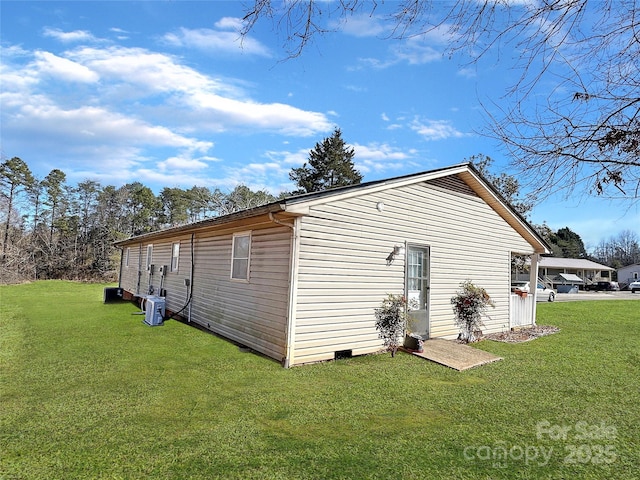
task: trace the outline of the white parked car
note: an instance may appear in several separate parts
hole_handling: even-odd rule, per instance
[[[555,301],[556,290],[551,289],[547,288],[542,284],[538,282],[536,291],[537,297],[537,301],[546,301],[551,302]],[[530,282],[514,282],[512,285],[512,291],[518,290],[530,293]],[[640,288],[637,289],[640,290]]]
[[[637,280],[629,284],[629,290],[633,293],[637,292],[635,291],[640,291],[640,280]]]

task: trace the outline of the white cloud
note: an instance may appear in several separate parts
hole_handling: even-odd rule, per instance
[[[165,172],[157,168],[142,168],[128,172],[126,179],[128,183],[134,178],[144,184],[156,184],[166,186],[206,186],[210,187],[218,184],[214,180],[204,177],[194,176],[192,172],[179,173],[174,171]]]
[[[356,37],[374,37],[387,32],[387,24],[385,20],[375,15],[360,14],[349,16],[345,19],[339,22],[335,22],[331,24],[330,28],[338,29],[343,33]]]
[[[357,70],[365,68],[370,68],[380,70],[386,69],[402,63],[413,65],[422,65],[440,60],[444,57],[442,51],[422,42],[419,38],[411,38],[400,44],[394,44],[389,48],[390,55],[385,59],[374,58],[370,57],[366,58],[359,58],[355,67],[350,67],[349,70]]]
[[[254,38],[249,36],[242,37],[240,33],[241,20],[227,17],[222,19],[215,24],[217,30],[204,28],[196,29],[190,29],[182,27],[177,31],[165,34],[163,39],[167,44],[178,47],[191,48],[195,48],[203,51],[216,52],[238,53],[268,57],[272,57],[268,48]]]
[[[353,146],[357,158],[375,161],[394,161],[408,159],[415,153],[415,151],[405,152],[386,144],[371,143],[367,145],[354,144]]]
[[[288,151],[268,151],[264,153],[265,157],[271,161],[269,163],[280,165],[278,167],[287,170],[287,171],[294,167],[301,167],[308,159],[310,149],[300,149],[294,152]]]
[[[356,70],[366,68],[371,68],[380,70],[389,68],[401,63],[405,63],[411,65],[422,65],[441,60],[446,49],[454,39],[455,36],[450,32],[448,25],[442,25],[427,32],[414,35],[407,35],[401,40],[394,40],[389,42],[388,56],[385,59],[370,57],[359,58],[356,66],[351,68]]]
[[[159,167],[161,171],[187,171],[194,172],[206,169],[210,166],[201,158],[192,158],[187,154],[180,156],[171,157],[159,163]]]
[[[243,27],[242,19],[235,17],[223,17],[214,24],[215,27],[222,30],[231,30],[239,33]]]
[[[206,90],[229,94],[239,94],[234,87],[227,86],[221,81],[207,76],[189,67],[183,65],[170,55],[154,52],[141,48],[129,48],[114,46],[107,48],[97,48],[87,47],[68,52],[67,56],[99,73],[109,84],[130,84],[142,88],[138,94],[141,98],[151,93],[182,92],[186,93]]]
[[[464,67],[464,68],[459,69],[457,73],[458,75],[467,78],[473,78],[477,77],[477,69],[473,68]]]
[[[290,152],[268,152],[267,157],[269,161],[262,163],[254,162],[238,167],[234,166],[222,168],[224,178],[215,180],[215,185],[219,187],[224,187],[230,190],[241,184],[247,186],[253,190],[265,190],[274,195],[278,195],[281,191],[291,191],[296,187],[291,181],[282,181],[287,178],[292,166],[300,166],[302,162],[295,162],[291,165],[288,163],[297,155]],[[308,156],[308,150],[303,153]]]
[[[72,82],[93,83],[99,81],[99,75],[95,72],[85,66],[68,59],[57,56],[49,52],[40,51],[36,51],[35,56],[36,60],[35,65],[38,70],[42,72],[61,79],[62,80]]]
[[[397,62],[405,62],[411,65],[421,65],[432,62],[437,61],[442,59],[442,52],[433,47],[425,42],[423,37],[412,37],[402,44],[393,46],[392,50]]]
[[[166,185],[234,186],[242,182],[253,188],[268,188],[273,194],[292,187],[287,181],[290,168],[306,160],[309,150],[236,168],[217,166],[218,178],[211,178],[212,162],[222,162],[208,153],[214,147],[211,133],[232,130],[253,133],[274,132],[291,136],[308,136],[333,129],[329,114],[301,109],[289,104],[255,101],[245,90],[245,82],[211,76],[189,67],[176,57],[142,48],[129,48],[112,45],[101,48],[84,46],[60,52],[6,48],[13,54],[0,66],[3,81],[1,121],[4,147],[10,149],[25,142],[34,145],[31,158],[40,158],[41,168],[63,168],[70,181],[81,181],[88,178],[110,184],[135,180]]]
[[[455,30],[450,23],[442,23],[442,24],[429,28],[428,31],[412,36],[412,40],[416,42],[447,47],[460,39],[459,34],[455,33]]]
[[[411,129],[428,141],[443,140],[451,138],[460,138],[467,135],[458,130],[447,120],[431,120],[427,119],[423,120],[419,119],[414,119],[410,126]]]
[[[22,104],[13,103],[12,108],[12,123],[3,129],[24,136],[32,136],[44,144],[50,141],[64,148],[69,145],[104,144],[114,146],[143,146],[184,148],[189,150],[206,151],[214,145],[210,142],[202,141],[178,134],[163,126],[151,125],[144,121],[111,111],[101,107],[87,106],[64,110],[43,95],[34,95],[24,98]]]
[[[185,100],[193,110],[197,111],[204,116],[210,127],[220,130],[225,130],[234,126],[238,127],[257,128],[267,131],[277,131],[285,135],[308,136],[331,129],[332,125],[322,113],[303,110],[286,104],[278,103],[265,104],[249,100],[240,100],[226,97],[204,90],[199,90],[191,93]]]
[[[359,70],[369,68],[382,70],[390,67],[399,63],[399,58],[394,58],[387,60],[383,60],[370,57],[365,58],[358,58],[356,66],[348,67],[347,70]]]
[[[116,34],[116,38],[119,40],[125,40],[129,38],[129,32],[126,31],[120,28],[114,27],[113,27],[108,30]]]
[[[408,162],[417,155],[417,151],[413,149],[405,151],[387,144],[374,142],[366,145],[354,144],[355,158],[356,168],[362,173],[366,174],[374,172],[381,172],[391,170],[395,170],[406,166]]]
[[[356,143],[348,146],[353,148],[355,153],[354,160],[356,169],[365,175],[372,174],[380,174],[384,172],[396,171],[409,166],[413,167],[417,165],[414,159],[419,155],[415,149],[404,150],[384,143],[374,143],[364,145]],[[296,151],[268,151],[265,155],[269,161],[263,164],[252,164],[241,170],[242,178],[249,178],[257,182],[263,175],[267,179],[273,179],[276,183],[278,179],[287,178],[292,168],[301,167],[309,158],[309,149],[300,149]],[[292,182],[278,184],[279,189],[269,188],[272,193],[284,190],[290,191],[296,188]]]
[[[77,30],[69,32],[65,32],[59,29],[57,29],[46,27],[43,31],[44,36],[50,37],[64,43],[85,42],[93,42],[99,40],[93,36],[90,32],[83,30]]]
[[[230,82],[204,75],[193,69],[179,63],[171,56],[138,48],[111,47],[106,49],[82,48],[67,54],[77,62],[85,65],[100,74],[101,78],[109,80],[112,86],[133,84],[138,87],[134,93],[138,95],[139,101],[150,100],[149,95],[161,93],[171,99],[172,108],[177,109],[186,117],[201,124],[191,124],[191,128],[219,131],[235,128],[256,128],[268,131],[276,131],[288,135],[305,136],[332,129],[332,125],[323,113],[304,110],[283,103],[259,103],[246,98],[243,92]]]

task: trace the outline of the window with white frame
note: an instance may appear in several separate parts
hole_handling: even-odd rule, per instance
[[[178,270],[179,259],[180,247],[180,242],[176,242],[172,244],[172,251],[171,260],[170,271],[173,272],[177,272]]]
[[[244,232],[242,233],[237,233],[233,235],[231,274],[231,279],[249,281],[249,274],[251,242],[251,232]]]
[[[130,257],[130,249],[131,248],[127,247],[125,253],[125,266],[128,267],[129,267]]]
[[[146,263],[146,270],[148,271],[150,270],[150,266],[152,263],[153,245],[151,244],[147,246]]]

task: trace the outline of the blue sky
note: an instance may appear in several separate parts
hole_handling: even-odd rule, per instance
[[[0,2],[2,59],[1,158],[17,156],[26,161],[36,176],[43,179],[54,167],[66,172],[69,185],[91,178],[106,186],[140,181],[158,193],[164,186],[187,188],[198,185],[229,191],[239,184],[276,193],[293,188],[287,173],[306,161],[310,149],[339,126],[345,141],[354,147],[356,168],[370,181],[457,164],[474,155],[484,154],[494,158],[496,171],[512,172],[499,142],[476,133],[485,128],[487,119],[480,104],[499,104],[519,73],[512,67],[519,54],[504,47],[471,66],[468,58],[444,56],[448,36],[435,34],[402,40],[388,39],[390,24],[378,18],[384,11],[353,17],[335,33],[319,37],[297,58],[285,60],[284,32],[276,32],[270,22],[262,22],[242,42],[238,34],[243,2],[125,2]],[[639,206],[580,196],[569,199],[552,195],[539,201],[531,215],[532,223],[546,223],[555,230],[567,226],[583,237],[588,249],[622,231],[631,230],[640,236],[640,210]]]

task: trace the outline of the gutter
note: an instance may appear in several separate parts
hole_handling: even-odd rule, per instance
[[[139,242],[143,242],[148,239],[154,240],[172,236],[182,233],[190,233],[205,229],[219,226],[231,223],[236,221],[273,213],[284,212],[285,207],[281,200],[273,203],[253,208],[232,213],[227,215],[211,218],[197,222],[168,228],[131,237],[114,243],[114,246],[121,247],[125,245]]]

